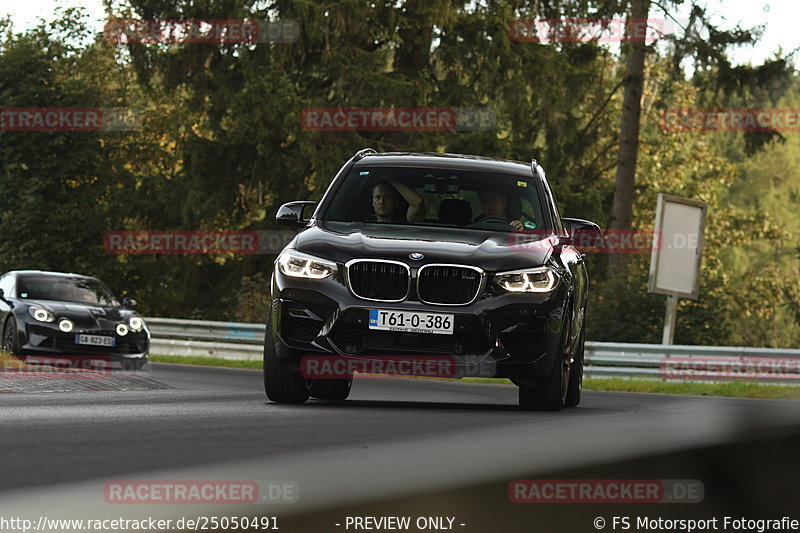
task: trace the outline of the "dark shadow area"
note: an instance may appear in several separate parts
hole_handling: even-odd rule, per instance
[[[281,526],[293,531],[337,531],[336,523],[343,524],[347,516],[409,516],[414,521],[416,517],[455,517],[453,531],[474,532],[499,531],[506,533],[542,531],[587,532],[598,531],[593,522],[599,516],[605,520],[604,531],[613,531],[612,517],[628,517],[631,524],[629,531],[636,531],[636,517],[683,519],[709,519],[717,516],[720,531],[724,517],[755,519],[779,519],[785,515],[796,519],[800,503],[796,484],[800,474],[800,463],[797,459],[797,451],[800,447],[800,427],[751,435],[742,434],[740,439],[732,443],[652,456],[573,470],[545,472],[520,472],[516,479],[605,479],[700,480],[704,487],[704,497],[700,503],[577,504],[573,503],[512,503],[509,498],[509,479],[439,492],[422,491],[414,496],[368,504],[343,506],[301,516],[284,518]],[[591,437],[586,441],[586,454],[591,455]],[[623,530],[618,522],[616,530]],[[497,445],[502,448],[502,438]]]

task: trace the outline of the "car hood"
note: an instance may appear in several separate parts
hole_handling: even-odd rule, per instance
[[[489,271],[510,270],[544,265],[552,251],[553,240],[541,235],[531,235],[433,227],[387,225],[379,224],[326,222],[309,228],[298,234],[293,244],[297,250],[340,262],[345,262],[354,258],[378,258],[399,260],[414,265],[441,262],[474,265]],[[414,252],[421,253],[424,257],[417,261],[409,259],[409,254]]]
[[[40,306],[46,308],[57,317],[69,318],[73,320],[90,319],[98,319],[103,318],[112,321],[119,321],[131,315],[130,311],[120,309],[115,307],[68,302],[45,300],[23,300],[30,306]]]

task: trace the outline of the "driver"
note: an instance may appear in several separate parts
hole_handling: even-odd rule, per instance
[[[500,219],[505,221],[517,230],[523,230],[525,225],[519,220],[510,220],[506,213],[506,209],[508,201],[507,197],[496,190],[484,190],[479,193],[479,197],[483,213],[484,219]]]
[[[372,188],[372,206],[375,212],[378,222],[411,223],[424,221],[424,210],[422,197],[412,188],[394,179],[380,178]],[[405,214],[402,212],[403,200],[409,205]]]

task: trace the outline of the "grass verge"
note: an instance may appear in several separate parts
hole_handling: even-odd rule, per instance
[[[800,387],[792,386],[768,385],[746,382],[719,382],[713,383],[691,382],[671,382],[641,379],[607,378],[585,378],[583,386],[587,390],[648,393],[749,398],[764,399],[800,399]],[[150,355],[150,361],[158,363],[190,364],[195,365],[255,369],[262,369],[262,361],[234,360],[207,357]],[[513,385],[510,380],[490,378],[466,378],[456,381]]]
[[[157,355],[149,355],[149,362],[160,363],[183,364],[206,366],[235,368],[261,369],[263,365],[262,360],[232,360],[220,358],[196,356],[179,356]]]
[[[584,382],[584,389],[604,391],[640,392],[649,393],[691,395],[730,397],[766,399],[800,399],[800,387],[757,383],[740,381],[718,382],[692,382],[613,378],[586,378]]]
[[[26,367],[26,364],[22,361],[13,356],[6,352],[0,350],[0,370],[7,370],[11,369],[14,370],[24,368]]]

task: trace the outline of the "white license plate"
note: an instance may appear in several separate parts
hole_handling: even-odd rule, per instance
[[[95,335],[77,334],[75,338],[75,344],[90,345],[100,346],[115,347],[116,339],[112,337]]]
[[[442,334],[446,335],[454,333],[454,315],[450,314],[431,313],[423,312],[376,309],[371,309],[369,319],[369,329],[408,332]]]

